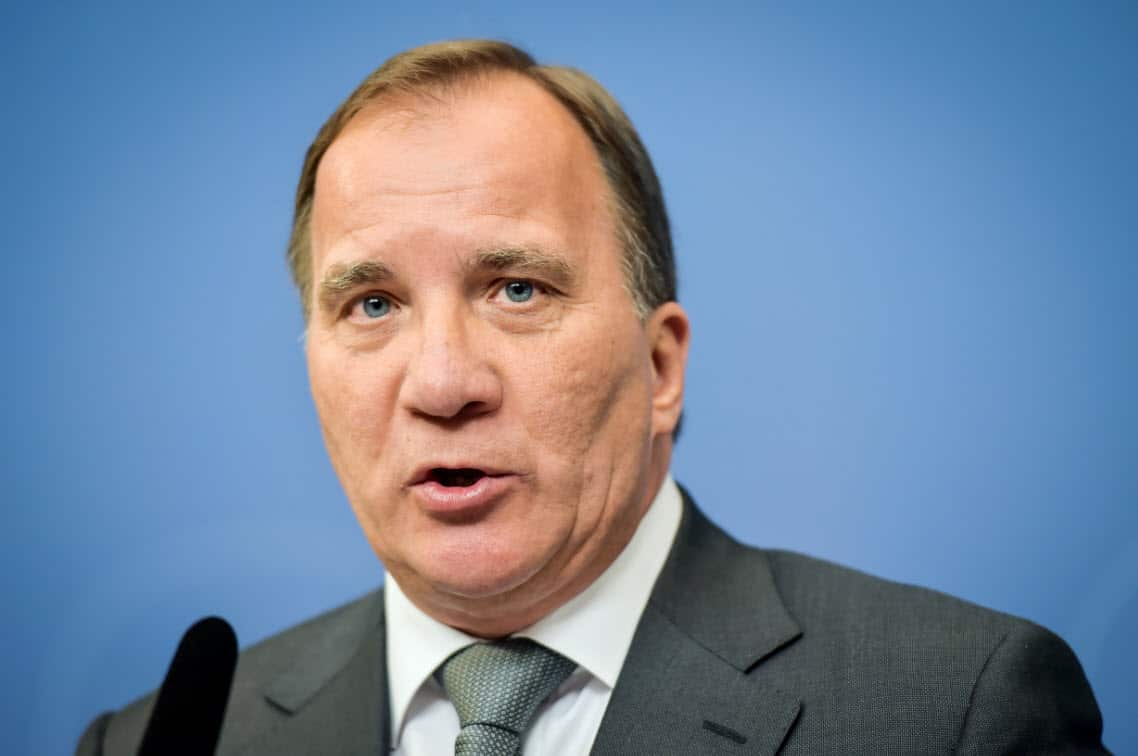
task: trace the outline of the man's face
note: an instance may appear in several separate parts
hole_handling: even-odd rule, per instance
[[[331,459],[370,544],[413,602],[438,619],[481,635],[504,634],[528,625],[587,586],[623,549],[667,470],[671,432],[679,411],[687,330],[682,310],[672,302],[641,323],[626,289],[605,179],[589,139],[557,101],[524,77],[503,74],[439,98],[377,103],[358,114],[329,149],[318,172],[312,228],[314,295],[307,347],[311,386]]]

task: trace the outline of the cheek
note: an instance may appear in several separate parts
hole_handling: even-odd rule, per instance
[[[519,402],[526,408],[527,431],[543,448],[543,452],[567,465],[580,467],[591,457],[611,462],[611,454],[605,453],[612,435],[632,445],[642,431],[646,433],[650,410],[650,372],[645,368],[649,363],[645,344],[637,323],[635,329],[599,328],[551,348],[540,356],[539,366],[518,387]]]
[[[361,356],[312,349],[309,355],[310,386],[330,457],[346,486],[351,486],[354,469],[371,457],[386,435],[390,413],[389,402],[384,399],[391,392],[385,376]]]

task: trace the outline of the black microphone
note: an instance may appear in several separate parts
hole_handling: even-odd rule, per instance
[[[237,659],[238,648],[236,636],[231,626],[220,617],[207,617],[192,625],[182,637],[160,689],[138,751],[138,756],[212,756],[215,751],[227,704]]]

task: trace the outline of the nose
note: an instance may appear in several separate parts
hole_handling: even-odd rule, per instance
[[[471,338],[471,330],[459,314],[444,318],[423,319],[418,325],[417,338],[401,389],[401,404],[414,414],[437,420],[463,420],[494,412],[502,403],[502,387],[500,379],[489,361],[488,345]]]

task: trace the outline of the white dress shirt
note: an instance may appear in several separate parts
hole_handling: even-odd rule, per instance
[[[535,624],[514,635],[533,639],[580,665],[539,710],[523,738],[523,756],[588,754],[596,735],[642,613],[677,532],[682,509],[680,492],[669,474],[627,546],[605,572],[584,591]],[[460,725],[455,709],[432,675],[438,666],[456,651],[479,640],[429,617],[410,602],[389,574],[384,593],[387,633],[386,655],[393,753],[403,756],[436,756],[452,753]]]

